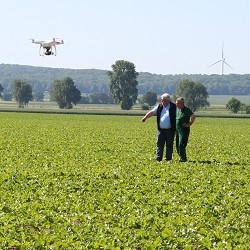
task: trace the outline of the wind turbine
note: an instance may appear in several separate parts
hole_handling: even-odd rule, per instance
[[[221,60],[218,61],[214,63],[207,68],[209,68],[216,64],[220,62],[222,63],[222,76],[224,73],[224,64],[226,64],[228,66],[232,69],[233,69],[225,60],[223,51],[224,45],[224,44],[223,42],[222,49],[222,56]]]

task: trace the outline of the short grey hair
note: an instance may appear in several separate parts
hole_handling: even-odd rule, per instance
[[[183,103],[184,103],[184,98],[182,97],[180,97],[175,100]]]
[[[165,94],[162,94],[161,98],[163,99],[167,99],[170,100],[170,95],[167,93],[163,93]]]

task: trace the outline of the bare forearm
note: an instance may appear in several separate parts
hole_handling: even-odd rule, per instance
[[[191,126],[194,122],[196,118],[197,117],[193,114],[190,118],[189,126]]]
[[[153,112],[149,111],[151,112],[149,112],[142,118],[142,122],[143,122],[147,121],[145,120],[153,116],[154,115]]]
[[[183,123],[182,126],[185,127],[191,127],[191,126],[194,122],[196,118],[197,117],[193,114],[190,118],[189,122],[187,123]]]

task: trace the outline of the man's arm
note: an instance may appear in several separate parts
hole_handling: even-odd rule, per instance
[[[147,121],[145,120],[153,116],[154,115],[153,111],[149,111],[143,118],[141,121],[143,122]]]
[[[189,125],[189,127],[193,124],[196,118],[196,117],[193,113],[190,118]]]
[[[190,119],[188,123],[183,123],[182,126],[185,127],[191,127],[191,126],[194,122],[196,118],[196,117],[193,113],[190,117]]]

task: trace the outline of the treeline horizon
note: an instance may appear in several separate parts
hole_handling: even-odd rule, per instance
[[[108,70],[92,69],[80,69],[58,68],[42,67],[25,65],[11,64],[0,64],[0,83],[4,88],[3,93],[11,93],[12,89],[12,82],[17,79],[21,79],[27,81],[32,87],[33,93],[43,93],[49,91],[54,80],[62,79],[66,77],[72,78],[75,84],[80,91],[85,94],[98,93],[109,93],[109,83]],[[150,91],[160,95],[165,92],[171,94],[175,94],[177,85],[183,80],[186,79],[204,84],[208,91],[209,95],[250,95],[250,74],[237,74],[221,75],[215,74],[211,75],[199,74],[171,74],[165,75],[146,72],[139,72],[138,81],[138,94],[142,95]]]

